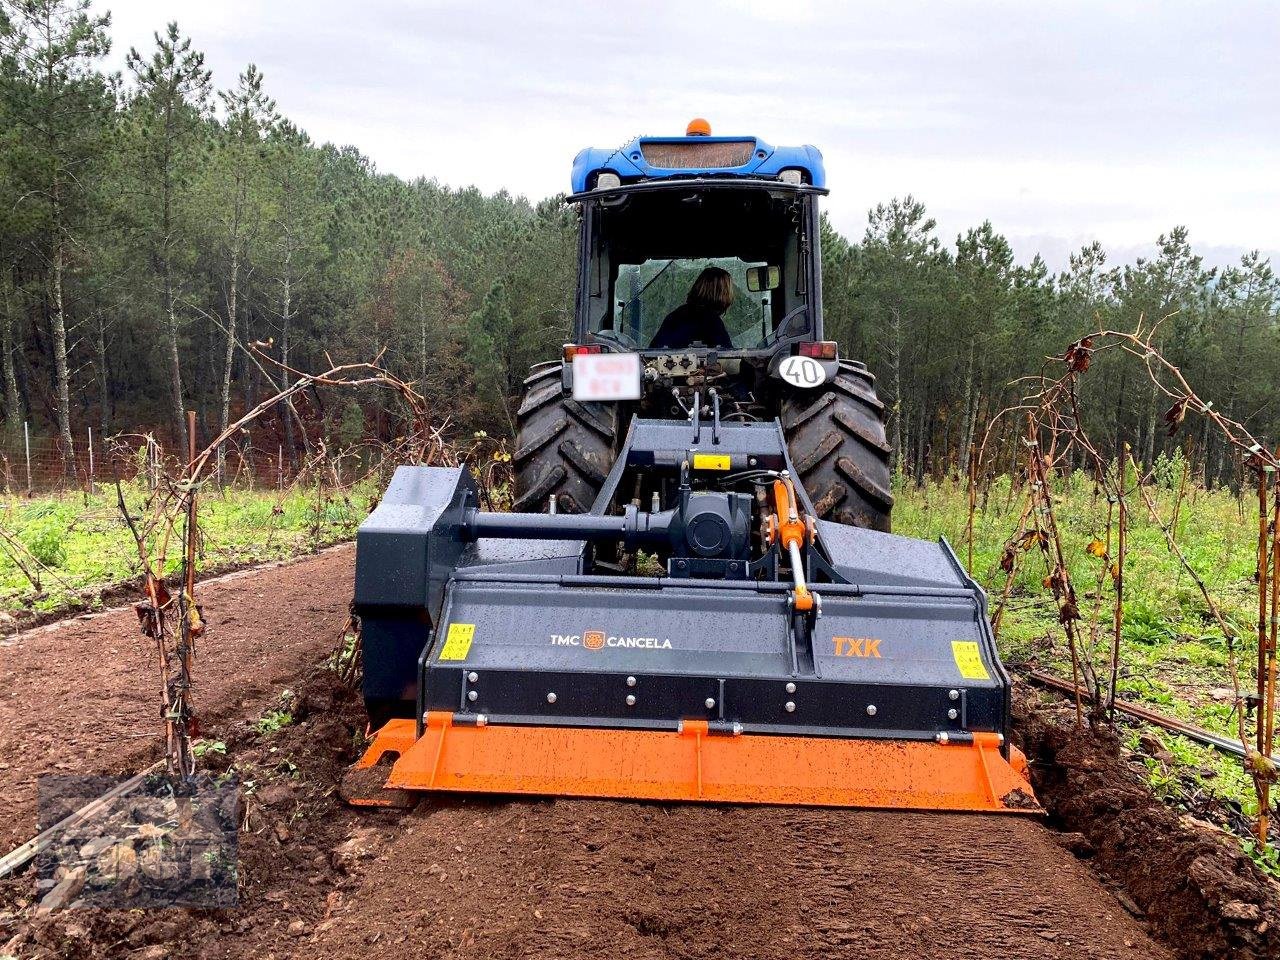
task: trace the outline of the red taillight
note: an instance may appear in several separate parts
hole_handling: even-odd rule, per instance
[[[585,345],[565,344],[563,348],[563,357],[566,362],[571,362],[574,356],[578,355],[593,354],[598,354],[604,352],[602,346],[597,344],[589,345]]]
[[[799,345],[799,355],[825,360],[835,360],[837,356],[837,343],[833,341],[818,341],[816,342],[804,342]]]

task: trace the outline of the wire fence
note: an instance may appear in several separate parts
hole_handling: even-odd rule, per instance
[[[7,495],[34,495],[53,492],[88,489],[149,475],[157,481],[165,472],[165,465],[178,460],[176,446],[146,433],[104,437],[90,427],[74,438],[71,457],[64,457],[63,445],[57,437],[36,436],[25,423],[22,434],[0,436],[0,490]],[[220,482],[245,486],[284,489],[297,475],[306,459],[303,450],[290,451],[266,430],[262,437],[226,443],[222,468],[216,479]],[[366,450],[357,450],[345,459],[334,458],[335,471],[376,470],[379,459],[386,456],[377,444]]]

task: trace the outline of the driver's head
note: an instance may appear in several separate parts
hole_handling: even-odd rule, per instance
[[[687,298],[687,303],[693,306],[704,307],[713,311],[717,314],[723,314],[733,302],[734,290],[731,276],[726,270],[716,267],[708,267],[703,270],[693,284]]]

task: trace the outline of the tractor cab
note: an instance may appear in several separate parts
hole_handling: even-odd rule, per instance
[[[892,499],[883,407],[866,364],[839,356],[836,342],[824,338],[818,198],[827,192],[822,156],[814,146],[775,147],[754,136],[714,137],[706,120],[695,120],[682,137],[639,137],[619,149],[585,149],[574,158],[571,197],[579,212],[579,268],[574,331],[560,358],[532,368],[517,415],[515,509],[577,513],[607,508],[603,492],[633,424],[642,420],[780,424],[793,461],[822,519],[887,531]],[[648,489],[643,478],[625,491],[625,499],[645,503],[668,492]]]
[[[704,121],[694,121],[683,138],[638,138],[619,150],[588,148],[574,159],[572,200],[582,208],[574,347],[598,352],[631,352],[645,355],[715,351],[719,357],[742,356],[769,357],[822,339],[821,286],[817,196],[827,193],[821,155],[815,147],[774,147],[755,137],[712,137]],[[688,302],[695,282],[709,267],[727,272],[733,290],[712,336],[691,334],[687,343],[658,337],[666,319]]]

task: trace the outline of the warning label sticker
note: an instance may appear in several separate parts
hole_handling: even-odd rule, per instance
[[[973,680],[989,680],[990,676],[982,660],[978,641],[952,641],[952,648],[954,660],[962,678]]]
[[[465,660],[469,652],[475,634],[475,625],[467,623],[452,623],[449,627],[445,642],[438,659],[442,661],[460,661]]]
[[[697,470],[728,471],[731,466],[731,458],[727,455],[696,453],[693,456],[693,468]]]

